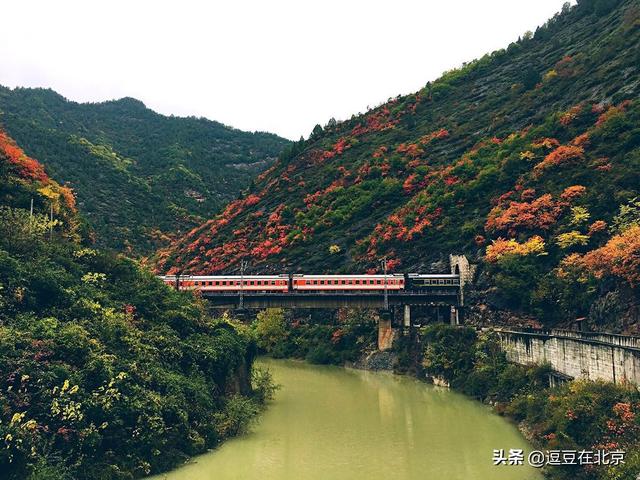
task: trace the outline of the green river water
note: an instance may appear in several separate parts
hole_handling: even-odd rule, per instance
[[[311,365],[296,361],[260,359],[258,365],[269,369],[281,388],[250,434],[228,441],[216,450],[198,457],[183,467],[154,478],[172,480],[338,480],[346,479],[381,480],[399,479],[405,480],[539,480],[543,476],[536,470],[527,466],[492,466],[493,449],[523,448],[527,452],[530,448],[515,426],[491,412],[489,408],[454,392],[391,374]]]

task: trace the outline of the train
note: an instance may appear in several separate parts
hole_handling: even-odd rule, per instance
[[[407,273],[403,274],[354,274],[330,275],[288,274],[266,275],[233,275],[199,276],[186,275],[178,276],[173,275],[159,276],[165,283],[181,290],[199,290],[205,293],[236,294],[240,292],[251,293],[372,293],[388,292],[419,291],[426,289],[460,287],[460,279],[458,274],[432,274]]]

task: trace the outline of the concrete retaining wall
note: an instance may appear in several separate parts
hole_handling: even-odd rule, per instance
[[[616,335],[561,331],[549,332],[524,332],[501,330],[499,333],[502,345],[509,360],[522,365],[549,363],[555,371],[573,378],[586,378],[594,380],[600,379],[617,383],[625,381],[640,385],[640,348],[636,348],[640,341],[637,337],[627,337]]]

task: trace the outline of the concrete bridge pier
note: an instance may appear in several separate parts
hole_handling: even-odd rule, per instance
[[[450,311],[450,324],[454,326],[459,325],[460,325],[460,321],[459,310],[456,306],[451,306]]]
[[[392,321],[391,316],[386,316],[378,315],[377,319],[378,323],[378,350],[381,351],[389,350],[392,346],[394,338],[394,332],[392,326]]]
[[[409,328],[411,325],[411,306],[409,305],[404,305],[404,309],[403,324],[405,328]]]

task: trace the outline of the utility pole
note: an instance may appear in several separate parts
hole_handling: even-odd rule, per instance
[[[30,234],[32,233],[33,229],[33,216],[34,204],[34,200],[35,199],[31,198],[30,207],[29,230]]]
[[[244,308],[244,272],[247,266],[248,266],[248,262],[244,260],[241,260],[240,267],[241,278],[240,283],[240,293],[239,308],[242,309]]]
[[[52,242],[53,236],[53,203],[51,203],[50,210],[50,242]]]
[[[383,269],[384,275],[384,309],[387,310],[389,309],[388,294],[387,270],[387,258],[385,255],[380,261]]]

